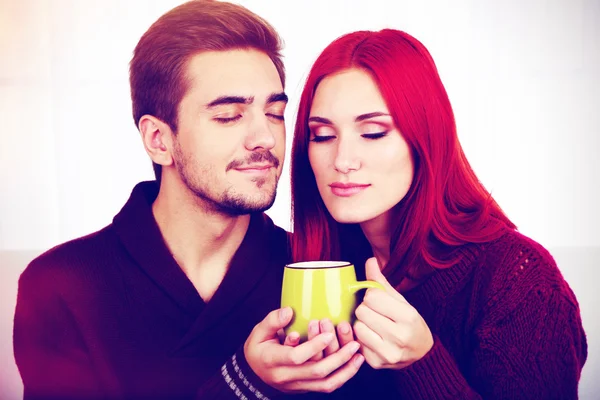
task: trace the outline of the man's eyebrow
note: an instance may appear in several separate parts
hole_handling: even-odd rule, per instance
[[[269,104],[277,102],[283,102],[287,103],[288,101],[288,96],[283,92],[279,92],[281,93],[275,93],[271,94],[267,100],[267,104]]]
[[[254,96],[247,97],[226,95],[227,96],[221,96],[215,99],[204,106],[208,109],[210,109],[220,105],[233,104],[252,104],[254,101]],[[271,94],[267,100],[267,104],[278,102],[288,102],[288,96],[283,92]]]
[[[254,96],[249,97],[237,96],[229,96],[221,96],[213,100],[205,106],[208,109],[210,109],[220,105],[229,104],[251,104],[254,100]]]
[[[372,118],[382,116],[390,116],[389,114],[381,112],[370,112],[372,113],[368,113],[360,115],[355,118],[355,122],[359,122]]]

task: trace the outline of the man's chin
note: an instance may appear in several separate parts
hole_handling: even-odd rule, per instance
[[[247,179],[245,183],[247,188],[252,191],[256,190],[261,193],[270,192],[274,191],[277,184],[277,178],[274,176],[266,176],[264,177],[255,177],[254,179],[248,180]]]
[[[219,203],[221,209],[225,212],[232,215],[242,215],[259,212],[263,212],[271,208],[274,203],[276,195],[276,192],[271,192],[267,193],[249,194],[241,196],[237,196],[234,198],[229,198]]]
[[[266,194],[255,201],[254,202],[250,201],[249,204],[252,204],[251,209],[252,207],[255,211],[253,212],[260,212],[265,211],[272,207],[275,201],[276,196],[276,192],[272,192]]]

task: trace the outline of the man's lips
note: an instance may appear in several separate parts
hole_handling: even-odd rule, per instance
[[[268,171],[272,168],[274,168],[274,164],[254,164],[236,168],[234,169],[236,170],[243,173],[264,173]]]

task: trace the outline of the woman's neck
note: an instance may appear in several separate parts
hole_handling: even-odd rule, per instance
[[[381,268],[382,268],[386,265],[390,258],[390,241],[392,231],[390,225],[389,211],[386,213],[382,214],[377,217],[365,222],[361,223],[360,226],[371,247],[373,254],[376,258]]]

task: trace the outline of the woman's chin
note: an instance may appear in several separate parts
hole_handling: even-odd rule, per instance
[[[342,224],[359,224],[368,220],[369,218],[358,213],[354,212],[338,212],[334,213],[330,213],[335,221]]]

